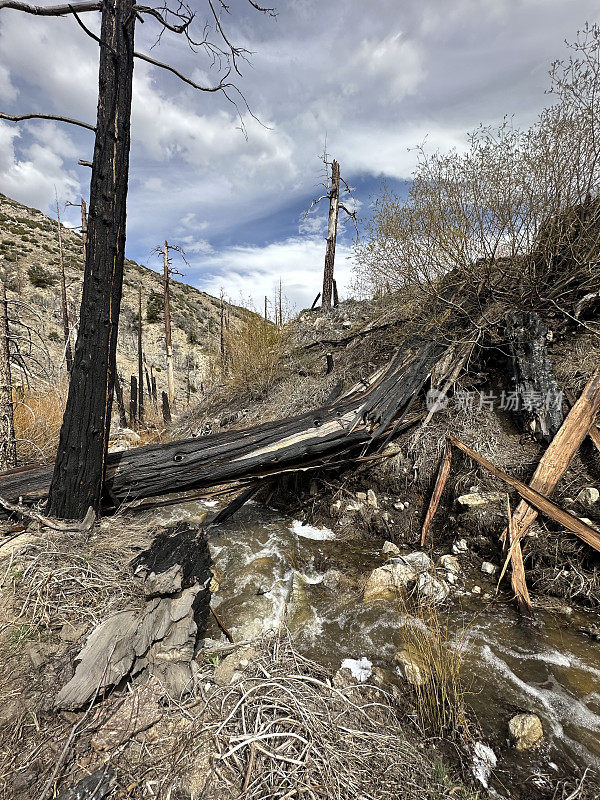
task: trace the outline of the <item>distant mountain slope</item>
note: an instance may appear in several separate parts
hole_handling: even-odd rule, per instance
[[[28,370],[39,379],[50,382],[65,376],[60,290],[59,253],[57,222],[40,211],[30,208],[0,194],[0,266],[6,270],[10,299],[19,299],[23,302],[11,309],[12,316],[20,319],[32,329],[32,343],[25,327],[21,331],[21,351],[32,353],[25,361]],[[131,374],[137,374],[137,336],[138,292],[141,283],[144,351],[148,365],[154,366],[159,392],[166,387],[164,328],[162,304],[162,276],[135,261],[126,260],[117,352],[118,372],[126,385]],[[180,395],[186,391],[188,360],[191,365],[192,392],[203,378],[211,355],[217,351],[219,338],[220,300],[179,281],[171,280],[171,307],[176,393]],[[70,319],[75,324],[79,311],[83,273],[82,239],[79,233],[62,226],[63,249]],[[226,303],[226,310],[232,325],[248,311]]]

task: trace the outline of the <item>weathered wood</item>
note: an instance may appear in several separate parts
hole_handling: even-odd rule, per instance
[[[594,373],[578,399],[574,404],[561,427],[542,457],[530,482],[531,488],[545,495],[551,495],[560,479],[564,474],[576,452],[594,424],[600,410],[600,367]],[[529,506],[526,502],[521,502],[513,514],[513,522],[516,539],[523,537],[537,516],[537,511]]]
[[[452,457],[452,449],[446,441],[446,443],[443,454],[431,499],[422,528],[421,539],[420,543],[422,548],[424,546],[427,533],[436,512],[450,472]]]
[[[515,533],[513,519],[511,512],[509,495],[506,495],[508,530],[508,538],[511,555],[511,585],[515,594],[520,612],[524,616],[530,619],[534,618],[533,608],[527,585],[526,580],[522,551],[520,542]]]
[[[127,419],[125,410],[123,392],[119,376],[117,372],[115,372],[115,392],[119,417],[120,426],[123,428],[127,428]]]
[[[454,437],[449,435],[450,442],[486,469],[493,475],[503,481],[516,490],[525,501],[576,535],[593,548],[600,552],[600,533],[576,517],[565,511],[539,492],[500,470],[482,456]],[[519,537],[515,528],[514,542],[519,542]],[[507,561],[512,557],[510,552]]]
[[[137,421],[137,400],[138,396],[137,383],[137,377],[132,374],[130,382],[130,404],[129,408],[130,414],[130,424],[132,428],[135,428]]]
[[[524,431],[530,432],[537,440],[547,443],[551,442],[563,421],[561,395],[547,351],[548,328],[536,313],[514,312],[508,315],[506,328],[509,352],[508,367],[514,383],[519,406],[512,411]]]
[[[232,431],[165,444],[152,445],[109,455],[106,485],[107,492],[117,502],[205,488],[227,483],[248,483],[284,472],[313,468],[355,457],[357,452],[377,448],[393,430],[397,433],[409,427],[420,415],[410,416],[408,412],[417,394],[426,383],[436,362],[445,351],[442,345],[426,343],[412,353],[401,349],[386,368],[377,371],[365,390],[353,392],[328,405],[292,418],[266,423],[244,431]],[[0,474],[0,493],[8,498],[22,496],[27,500],[40,499],[47,490],[48,467]]]
[[[322,308],[327,309],[331,309],[332,299],[334,268],[339,208],[340,178],[340,167],[338,162],[334,158],[331,168],[331,188],[329,196],[330,203],[326,252],[324,270],[324,275],[322,293]]]
[[[169,270],[169,263],[168,252],[169,248],[167,240],[165,241],[163,255],[163,282],[164,304],[165,340],[168,387],[168,402],[171,410],[174,406],[175,391],[174,386],[173,359],[172,337],[171,328]],[[222,315],[222,299],[221,301],[221,317]]]
[[[168,394],[163,391],[162,394],[162,412],[163,420],[166,424],[170,424],[172,420]]]
[[[56,201],[57,223],[57,231],[59,250],[60,278],[61,294],[61,309],[63,328],[63,335],[67,372],[70,373],[72,368],[72,354],[70,336],[70,328],[68,314],[68,309],[65,274],[62,234],[62,225],[61,225],[59,204],[57,197]]]
[[[143,330],[142,307],[142,287],[140,282],[138,289],[138,371],[137,384],[138,394],[137,413],[140,424],[144,422],[144,385],[143,362]]]

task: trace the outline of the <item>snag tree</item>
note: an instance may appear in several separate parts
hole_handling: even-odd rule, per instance
[[[322,292],[321,297],[321,307],[326,310],[332,307],[332,298],[337,306],[337,287],[334,287],[334,269],[339,213],[340,209],[353,219],[356,227],[356,211],[350,211],[346,205],[340,202],[340,187],[343,186],[348,198],[352,200],[352,194],[350,188],[340,173],[340,166],[337,160],[330,161],[326,150],[321,158],[325,166],[325,179],[323,183],[326,193],[314,200],[305,214],[305,219],[313,208],[325,199],[329,200],[328,228]]]
[[[33,112],[11,115],[0,111],[0,118],[16,122],[29,119],[49,119],[77,125],[95,133],[86,239],[86,257],[80,318],[67,401],[49,496],[49,512],[58,518],[83,518],[90,506],[99,511],[103,489],[116,367],[116,346],[124,266],[133,69],[135,57],[167,71],[201,92],[222,93],[238,110],[237,101],[248,109],[242,94],[229,79],[232,73],[240,75],[240,62],[247,58],[248,51],[231,43],[221,17],[229,11],[224,0],[207,0],[209,19],[197,40],[192,31],[195,13],[187,3],[177,2],[172,10],[166,4],[158,8],[135,4],[135,0],[90,0],[51,6],[37,6],[18,0],[0,0],[0,11],[9,9],[40,16],[59,17],[72,15],[81,29],[99,44],[99,87],[96,125],[58,115]],[[204,53],[220,72],[215,85],[201,85],[171,66],[134,49],[135,25],[148,17],[159,26],[158,41],[166,31],[181,36],[193,50]],[[95,35],[82,20],[82,14],[101,13],[100,36]],[[274,11],[247,0],[256,11],[272,15]]]

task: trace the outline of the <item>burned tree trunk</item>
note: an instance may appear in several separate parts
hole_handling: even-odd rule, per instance
[[[135,428],[137,421],[137,399],[138,395],[137,384],[137,380],[136,376],[132,375],[130,385],[130,404],[129,408],[130,412],[130,424],[131,428]]]
[[[248,430],[220,433],[205,437],[148,446],[109,455],[106,485],[107,493],[114,502],[208,488],[228,484],[243,486],[282,473],[338,466],[374,450],[422,418],[422,413],[410,410],[415,397],[429,379],[433,368],[448,349],[434,341],[420,344],[413,352],[399,351],[386,368],[377,371],[371,378],[366,391],[362,382],[337,401],[299,416],[267,423]],[[28,501],[42,497],[47,487],[48,468],[42,467],[0,475],[0,496],[7,498],[22,497]],[[168,396],[163,392],[163,404],[168,403]]]
[[[163,262],[164,274],[163,278],[164,286],[164,307],[165,337],[168,389],[168,398],[170,407],[174,407],[174,390],[173,357],[170,310],[169,268],[168,253],[168,244],[165,240],[164,247],[164,264]]]
[[[81,223],[82,245],[83,259],[84,267],[86,262],[87,242],[87,206],[85,201],[83,197],[81,199]]]
[[[324,271],[324,276],[322,294],[322,308],[327,309],[331,308],[332,300],[334,267],[339,207],[340,177],[340,167],[338,162],[334,159],[332,166],[330,201],[327,242]]]
[[[59,203],[56,199],[57,222],[59,253],[61,296],[61,306],[63,329],[63,334],[65,349],[65,357],[68,374],[72,368],[72,355],[70,337],[70,328],[68,314],[68,303],[67,299],[63,249],[62,236],[62,229],[60,217]]]
[[[142,314],[142,289],[140,283],[139,290],[138,317],[138,419],[140,423],[143,423],[144,413],[144,380],[143,367]]]
[[[85,269],[79,328],[68,395],[49,495],[49,513],[58,518],[84,518],[88,508],[100,509],[107,455],[116,363],[116,347],[123,278],[126,224],[135,21],[134,0],[106,0],[103,4],[100,36],[99,93],[95,145],[91,181]]]
[[[15,467],[17,462],[17,457],[14,424],[14,415],[12,377],[10,359],[10,343],[9,334],[8,311],[5,283],[3,279],[0,283],[0,469],[6,470]]]
[[[120,424],[122,428],[126,428],[127,424],[122,387],[120,381],[119,376],[117,372],[115,372],[115,391]]]
[[[162,414],[165,424],[170,424],[172,420],[168,396],[167,392],[162,391]]]
[[[506,329],[509,355],[508,362],[509,373],[514,386],[514,403],[510,403],[518,423],[522,429],[532,433],[537,440],[547,444],[551,442],[558,431],[563,421],[562,404],[562,394],[559,390],[547,349],[548,331],[546,326],[535,312],[513,312],[508,316]]]

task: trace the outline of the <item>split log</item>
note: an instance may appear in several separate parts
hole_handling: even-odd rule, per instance
[[[594,373],[579,398],[574,404],[561,427],[542,457],[530,482],[531,488],[542,494],[551,495],[583,441],[595,423],[600,407],[600,367]],[[521,502],[512,517],[516,539],[522,538],[537,516],[537,511],[525,502]]]
[[[427,533],[437,509],[450,472],[452,457],[452,450],[447,441],[444,451],[437,476],[431,500],[426,515],[422,529],[420,545],[424,546]]]
[[[231,483],[242,485],[286,472],[321,467],[355,458],[358,453],[381,446],[390,435],[405,430],[422,417],[419,413],[408,414],[413,401],[428,380],[434,365],[446,351],[444,345],[428,342],[412,351],[400,349],[386,369],[377,371],[365,390],[353,392],[328,405],[292,418],[266,423],[244,431],[232,431],[170,443],[152,445],[108,455],[105,490],[116,504],[123,501],[206,488]],[[0,494],[8,499],[21,496],[28,501],[44,498],[47,491],[52,467],[38,467],[0,475]]]
[[[548,329],[536,313],[513,312],[508,316],[506,329],[509,351],[508,368],[514,383],[519,406],[513,412],[522,429],[532,433],[537,440],[547,443],[551,442],[558,431],[563,420],[561,396],[555,377],[552,364],[547,353]]]

